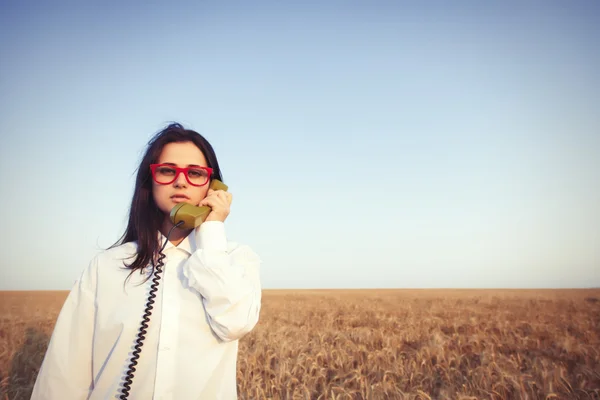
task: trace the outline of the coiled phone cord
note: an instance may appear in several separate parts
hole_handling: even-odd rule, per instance
[[[132,358],[125,379],[124,387],[120,399],[125,400],[128,398],[133,380],[133,376],[136,369],[135,367],[138,363],[137,361],[141,352],[141,348],[147,332],[149,318],[155,302],[156,294],[161,276],[163,264],[163,260],[166,256],[162,253],[167,244],[170,236],[173,230],[185,222],[181,221],[171,228],[164,243],[159,252],[159,256],[156,267],[148,299],[141,324],[132,355]]]

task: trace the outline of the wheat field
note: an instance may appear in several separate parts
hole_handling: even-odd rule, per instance
[[[238,364],[238,388],[241,399],[600,399],[600,290],[264,290],[261,320],[255,330],[241,340]],[[0,292],[0,400],[29,399],[55,320],[67,292]]]

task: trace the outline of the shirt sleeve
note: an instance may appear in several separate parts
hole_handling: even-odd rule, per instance
[[[210,325],[215,334],[225,341],[230,341],[239,339],[252,330],[258,321],[261,307],[260,258],[248,245],[235,245],[229,246],[225,234],[224,223],[217,221],[208,221],[199,226],[196,238],[197,242],[197,248],[183,266],[183,272],[187,279],[190,286],[201,294]]]
[[[92,362],[92,345],[96,308],[95,303],[94,272],[97,260],[95,257],[88,267],[75,282],[60,311],[32,392],[31,400],[70,399],[87,399],[93,387]]]

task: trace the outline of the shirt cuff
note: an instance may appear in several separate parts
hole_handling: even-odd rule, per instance
[[[197,242],[197,249],[206,249],[223,251],[227,251],[227,240],[225,232],[225,224],[221,221],[205,221],[198,227]]]

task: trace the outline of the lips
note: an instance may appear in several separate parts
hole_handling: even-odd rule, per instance
[[[178,194],[171,196],[171,198],[174,201],[178,202],[185,201],[189,200],[189,197],[183,194]]]

